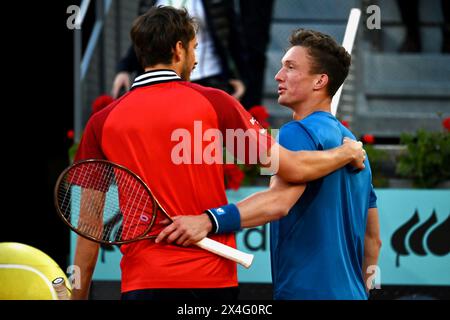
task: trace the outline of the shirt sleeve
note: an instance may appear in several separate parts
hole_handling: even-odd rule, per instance
[[[101,137],[102,129],[105,117],[94,115],[88,122],[85,129],[76,154],[75,157],[75,162],[88,159],[107,160],[102,150],[101,143]],[[88,163],[86,164],[80,164],[74,168],[70,177],[70,181],[71,183],[87,189],[92,189],[103,192],[107,192],[109,187],[113,179],[113,175],[109,168],[106,168],[93,166]],[[89,174],[89,178],[86,178],[87,171]]]
[[[224,142],[227,150],[233,154],[233,156],[243,163],[248,164],[253,164],[260,163],[260,156],[267,153],[275,142],[271,135],[250,115],[237,100],[224,92],[216,89],[212,89],[207,92],[207,97],[215,109],[218,118],[219,128],[224,138]]]
[[[308,131],[304,127],[299,121],[295,121],[290,123],[289,123],[282,127],[279,132],[278,141],[280,145],[289,150],[294,151],[308,150],[315,151],[319,149],[314,140]]]
[[[99,117],[93,116],[88,122],[82,136],[77,152],[75,156],[75,162],[82,160],[91,159],[106,159],[101,147],[101,134],[102,126],[98,122]]]
[[[371,185],[371,189],[369,197],[369,208],[377,208],[377,197],[374,190],[372,183]]]

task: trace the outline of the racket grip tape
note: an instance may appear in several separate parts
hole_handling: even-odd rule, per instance
[[[246,268],[250,267],[253,261],[254,255],[246,253],[223,244],[217,241],[207,238],[205,238],[195,244],[203,249],[211,252],[228,259],[234,261],[238,263]]]
[[[70,300],[68,290],[65,285],[65,281],[64,278],[60,277],[57,278],[56,278],[52,281],[52,285],[56,293],[58,300]]]

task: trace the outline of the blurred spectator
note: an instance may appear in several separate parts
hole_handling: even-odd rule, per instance
[[[419,0],[397,0],[398,5],[403,22],[406,28],[406,35],[404,41],[399,50],[401,52],[420,52],[422,48],[420,29],[419,10]],[[442,44],[441,51],[444,53],[450,53],[450,0],[441,0],[442,11],[444,20],[442,30]]]
[[[247,83],[247,90],[242,100],[242,104],[248,108],[253,106],[262,104],[264,85],[264,78],[266,63],[266,52],[268,44],[270,40],[270,29],[274,0],[240,0],[240,13],[242,22],[244,39],[247,47],[248,61],[248,69],[251,71],[246,75]]]
[[[233,1],[223,0],[141,0],[139,4],[139,15],[145,13],[151,6],[160,5],[168,5],[178,8],[185,7],[190,14],[197,19],[199,28],[197,36],[198,46],[196,53],[198,63],[191,76],[191,81],[202,85],[222,89],[238,99],[242,97],[245,91],[245,86],[240,75],[247,75],[244,49],[242,36]],[[130,76],[132,72],[142,73],[143,69],[139,64],[132,45],[126,54],[120,61],[118,65],[118,72],[113,83],[112,94],[114,98],[120,95],[122,89],[130,89]]]

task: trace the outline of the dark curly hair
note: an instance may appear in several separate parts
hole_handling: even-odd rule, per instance
[[[173,52],[177,42],[181,41],[184,48],[188,48],[189,43],[195,36],[197,29],[197,25],[194,18],[190,17],[185,9],[177,9],[167,6],[157,6],[150,9],[134,21],[130,34],[137,57],[143,68],[161,63],[162,64],[169,64],[172,62]]]
[[[289,39],[291,46],[301,46],[307,49],[312,62],[310,72],[314,74],[327,74],[329,79],[327,90],[330,97],[332,97],[343,83],[348,74],[351,61],[351,57],[349,53],[332,38],[330,36],[314,30],[298,29],[293,31]]]

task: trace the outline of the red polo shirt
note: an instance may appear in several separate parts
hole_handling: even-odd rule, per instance
[[[75,160],[95,158],[109,160],[129,168],[144,180],[160,203],[170,215],[187,215],[200,214],[206,209],[220,206],[227,203],[224,185],[223,167],[221,163],[211,163],[212,158],[221,159],[222,155],[213,150],[218,131],[226,141],[227,131],[239,129],[251,131],[246,140],[246,149],[255,152],[253,141],[261,142],[260,152],[272,145],[273,141],[235,99],[222,91],[182,81],[173,70],[159,70],[149,72],[137,77],[130,92],[104,109],[92,116],[87,125]],[[237,272],[236,263],[194,246],[184,247],[162,243],[155,244],[153,240],[144,240],[121,246],[122,292],[150,288],[196,288],[229,287],[237,285]],[[236,247],[234,234],[222,234],[209,237],[232,247]],[[163,229],[156,224],[163,216],[157,218],[153,233],[158,233]],[[235,145],[229,151],[236,152],[237,143],[234,139]]]

